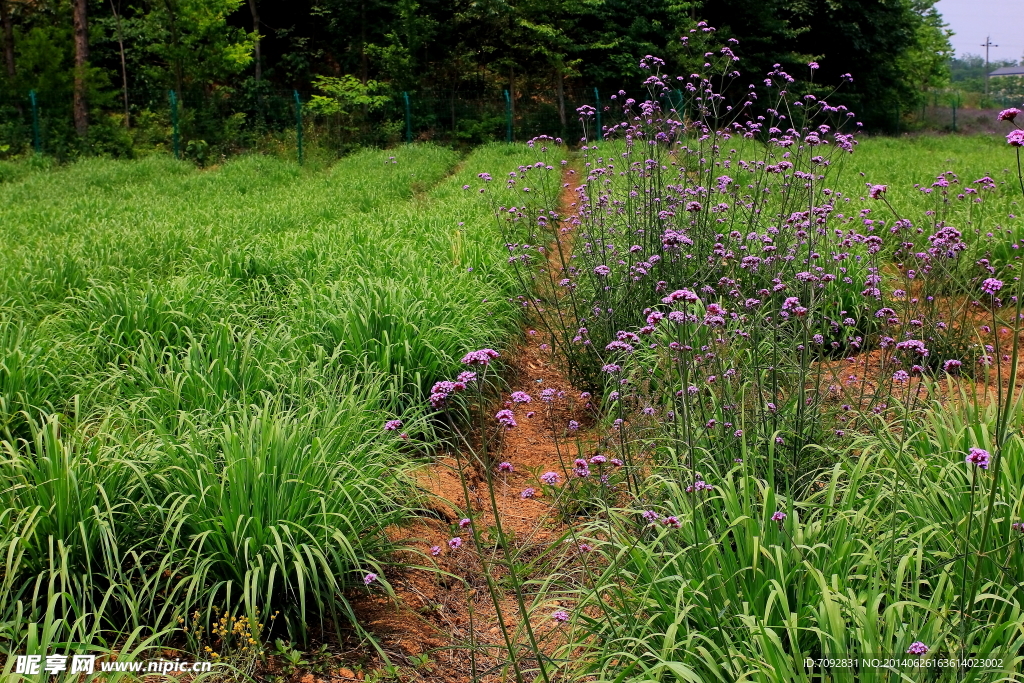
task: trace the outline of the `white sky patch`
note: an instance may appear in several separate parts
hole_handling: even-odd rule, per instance
[[[1003,59],[1020,61],[1024,55],[1024,4],[1024,0],[939,0],[935,8],[941,13],[948,28],[956,32],[951,40],[956,56],[971,53],[984,56],[986,37],[991,35],[991,42],[999,46],[990,48],[989,58],[993,61]]]

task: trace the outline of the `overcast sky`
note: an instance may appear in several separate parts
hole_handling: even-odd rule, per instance
[[[956,34],[950,39],[957,57],[967,53],[984,55],[986,36],[991,36],[991,41],[1000,47],[990,47],[990,60],[1007,59],[1020,60],[1024,54],[1024,0],[939,0],[935,6],[942,15],[946,24]]]

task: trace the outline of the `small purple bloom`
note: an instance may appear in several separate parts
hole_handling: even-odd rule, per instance
[[[491,360],[499,357],[499,353],[491,349],[482,349],[468,353],[462,358],[461,363],[468,365],[489,365]]]
[[[545,473],[540,476],[540,480],[544,483],[550,485],[554,485],[559,483],[560,479],[559,474],[553,471],[550,471]]]
[[[521,492],[520,497],[523,499],[531,499],[535,497],[536,493],[535,489],[531,487],[528,487]]]
[[[781,511],[777,511],[769,518],[773,521],[781,523],[787,518],[787,514]]]
[[[449,547],[453,550],[460,548],[462,545],[462,539],[459,537],[454,537],[448,541]]]
[[[390,420],[385,423],[384,428],[385,431],[396,431],[403,426],[403,421],[395,419],[397,420]]]
[[[515,403],[530,403],[532,399],[527,393],[520,391],[516,391],[511,394],[511,400]]]
[[[1003,282],[994,278],[987,278],[982,284],[981,288],[984,293],[991,295],[993,295],[1001,289],[1003,285]]]
[[[441,552],[441,547],[435,545],[430,548],[430,554],[435,557],[439,556]]]
[[[909,647],[906,652],[914,655],[921,656],[927,653],[929,649],[923,642],[919,641],[914,641]]]
[[[987,450],[975,447],[969,449],[968,454],[965,459],[966,463],[974,465],[982,469],[987,470],[990,463],[991,456]]]
[[[552,614],[552,618],[556,621],[560,623],[564,623],[568,621],[570,617],[569,613],[563,610],[558,610]]]
[[[497,468],[499,472],[506,473],[510,473],[514,471],[513,465],[509,462],[505,461],[498,464]]]
[[[507,409],[503,409],[496,413],[495,418],[497,421],[506,427],[506,429],[511,429],[517,426],[513,412]]]
[[[470,526],[471,522],[472,521],[468,518],[462,518],[459,522],[459,527],[460,529],[464,529],[469,526]]]
[[[372,583],[378,579],[378,575],[374,573],[369,573],[364,576],[363,582],[366,586]]]

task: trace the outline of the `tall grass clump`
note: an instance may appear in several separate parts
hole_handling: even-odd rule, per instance
[[[707,52],[707,73],[669,77],[660,58],[646,56],[639,65],[650,73],[644,96],[615,95],[622,121],[583,141],[571,220],[532,202],[557,196],[560,184],[531,170],[507,182],[522,192],[512,206],[496,206],[527,302],[577,381],[601,396],[608,438],[592,444],[572,438],[571,425],[554,425],[574,463],[551,478],[554,503],[582,537],[589,552],[558,560],[537,599],[572,601],[574,609],[556,613],[568,630],[550,670],[614,681],[717,681],[902,680],[1018,680],[1024,629],[1021,613],[1022,490],[1012,456],[1021,448],[1017,367],[1021,323],[1019,246],[1010,209],[1024,184],[995,171],[963,177],[948,167],[901,193],[857,169],[856,117],[813,83],[814,62],[799,81],[778,67],[759,77],[769,89],[767,97],[737,72],[732,43]],[[895,659],[870,671],[804,664],[807,658]],[[1016,129],[1007,139],[1017,152],[1024,140]],[[582,106],[579,116],[592,126],[594,109]],[[557,163],[537,148],[540,168]],[[1010,154],[996,166],[1018,166]]]

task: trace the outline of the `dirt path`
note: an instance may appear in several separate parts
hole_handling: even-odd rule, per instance
[[[417,478],[436,517],[423,517],[395,533],[418,551],[399,559],[411,565],[432,565],[431,571],[410,566],[387,575],[398,599],[377,595],[360,597],[353,603],[361,622],[374,633],[393,664],[400,667],[389,680],[467,683],[475,679],[486,683],[513,680],[505,641],[479,556],[495,550],[473,548],[471,529],[458,527],[465,514],[464,495],[456,457],[449,453],[418,473]],[[593,441],[591,407],[552,356],[550,341],[542,330],[525,329],[522,342],[505,360],[507,389],[501,396],[523,391],[532,398],[531,404],[503,405],[514,410],[517,427],[506,432],[494,462],[510,462],[514,471],[496,476],[495,497],[504,530],[524,561],[535,558],[550,548],[553,556],[578,551],[571,542],[552,548],[565,537],[568,528],[558,519],[550,500],[541,495],[540,474],[553,471],[567,482],[577,452],[566,452],[565,430],[571,419],[581,425],[577,436],[582,443]],[[493,567],[490,572],[500,591],[499,609],[509,630],[520,643],[526,644],[518,602],[501,569]],[[381,680],[385,662],[378,656],[359,664],[355,663],[309,681]],[[486,485],[466,467],[462,472],[471,483],[471,505],[479,530],[495,524]],[[559,626],[550,616],[559,606],[553,603],[535,611],[532,623],[545,652],[551,653],[558,642]],[[567,174],[561,201],[563,215],[571,217],[576,177]],[[552,390],[560,397],[550,409],[541,399],[542,390]],[[537,565],[528,578],[543,578],[543,566]],[[453,550],[448,542],[457,536],[463,545]],[[533,596],[527,589],[524,602],[530,607]],[[561,452],[554,432],[560,430]],[[530,488],[536,496],[523,495]]]

